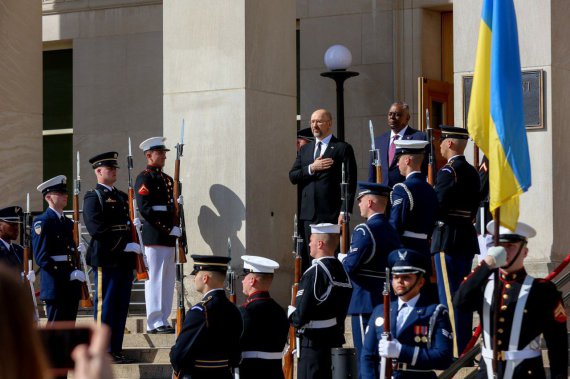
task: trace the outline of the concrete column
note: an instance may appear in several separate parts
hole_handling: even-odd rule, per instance
[[[40,209],[42,201],[35,188],[41,181],[42,177],[42,54],[41,17],[41,2],[33,0],[3,0],[0,4],[0,73],[0,127],[2,139],[2,149],[0,149],[0,159],[2,163],[0,190],[2,194],[2,206],[17,204],[25,206],[26,192],[31,192],[32,209]]]
[[[179,139],[182,118],[186,121],[184,154],[181,167],[185,200],[185,211],[190,253],[226,255],[228,236],[232,244],[232,268],[241,267],[240,256],[246,253],[276,259],[282,267],[276,277],[273,294],[284,306],[288,301],[293,265],[290,240],[296,198],[295,189],[288,181],[288,172],[293,162],[296,127],[295,118],[295,0],[172,0],[163,2],[164,133],[171,150]],[[167,163],[171,170],[175,156],[172,152]],[[237,292],[241,294],[241,285],[238,281]]]

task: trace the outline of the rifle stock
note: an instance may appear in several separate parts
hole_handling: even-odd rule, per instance
[[[295,255],[294,266],[294,279],[291,290],[291,304],[294,308],[296,305],[296,297],[298,292],[298,288],[301,276],[301,267],[302,259],[300,254],[303,242],[303,239],[299,236],[297,226],[297,219],[295,215],[293,240],[294,244],[293,254]],[[296,343],[296,339],[295,328],[291,325],[289,330],[288,345],[285,351],[284,358],[283,369],[284,379],[293,379],[294,365],[294,360],[293,353],[296,348],[299,348]]]
[[[175,162],[174,181],[173,195],[174,197],[175,221],[174,224],[179,226],[182,232],[182,236],[178,238],[177,243],[177,263],[183,264],[187,262],[186,253],[186,237],[185,228],[184,213],[182,207],[182,205],[178,203],[178,199],[181,193],[181,185],[179,177],[180,173],[180,157],[177,152],[177,157]],[[179,146],[177,145],[177,151]]]
[[[377,184],[381,184],[383,179],[382,176],[381,166],[379,164],[375,166],[376,174],[376,182]]]
[[[141,244],[137,230],[137,228],[134,224],[135,215],[134,196],[134,188],[131,186],[129,186],[128,191],[129,211],[129,215],[131,223],[131,237],[133,242]],[[144,281],[149,279],[148,271],[145,264],[142,254],[135,254],[135,265],[137,280],[140,281]]]
[[[39,315],[37,305],[37,301],[33,282],[28,281],[27,277],[27,273],[33,269],[30,232],[31,216],[29,201],[29,192],[27,195],[27,203],[26,212],[23,218],[21,236],[21,241],[23,245],[23,263],[24,275],[23,275],[25,284],[29,286],[31,293],[32,300],[33,304],[35,321],[38,322],[39,320]]]
[[[348,201],[349,203],[348,194],[348,187],[347,176],[345,163],[343,161],[342,165],[341,198],[343,210],[342,216],[341,231],[342,239],[341,244],[341,248],[340,252],[344,254],[348,254],[349,236],[349,216]]]
[[[383,323],[384,331],[382,334],[382,339],[391,340],[390,313],[390,283],[389,285],[390,275],[389,270],[390,269],[386,268],[386,276],[383,293],[384,319],[384,325]],[[392,363],[392,359],[386,358],[381,358],[380,377],[382,379],[390,379],[392,376],[393,367]]]

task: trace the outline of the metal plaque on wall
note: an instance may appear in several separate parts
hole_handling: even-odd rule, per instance
[[[522,71],[523,101],[525,125],[527,129],[543,129],[545,126],[544,121],[543,98],[544,87],[543,86],[543,80],[544,70],[530,70],[528,71]],[[473,75],[465,75],[463,78],[463,119],[464,127],[467,127],[467,119],[471,94],[471,90],[473,81]]]

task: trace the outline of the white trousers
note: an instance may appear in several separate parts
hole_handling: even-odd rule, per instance
[[[154,246],[145,246],[145,254],[147,258],[149,276],[149,280],[145,281],[145,296],[147,319],[147,330],[152,330],[162,326],[170,325],[169,320],[172,308],[175,282],[175,247],[158,246]]]

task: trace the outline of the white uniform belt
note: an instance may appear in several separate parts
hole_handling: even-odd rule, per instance
[[[541,351],[527,348],[522,350],[503,351],[499,351],[498,360],[504,361],[511,360],[522,360],[526,359],[535,358],[541,356]],[[482,350],[482,355],[484,358],[493,359],[493,350],[483,347]]]
[[[68,255],[55,255],[57,256],[53,256],[49,257],[54,261],[58,261],[59,262],[64,261],[68,261]]]
[[[336,318],[330,318],[332,319],[322,320],[315,320],[311,321],[304,325],[303,324],[303,328],[308,329],[318,329],[331,327],[336,325],[337,323]]]
[[[424,233],[417,233],[409,231],[404,231],[403,235],[404,237],[408,237],[420,239],[427,239],[428,237],[428,235]]]
[[[245,351],[241,354],[242,359],[251,358],[256,358],[270,360],[281,360],[283,355],[282,352],[274,352],[254,351]]]
[[[166,211],[168,210],[166,205],[154,205],[150,208],[152,208],[152,210],[157,211]]]

